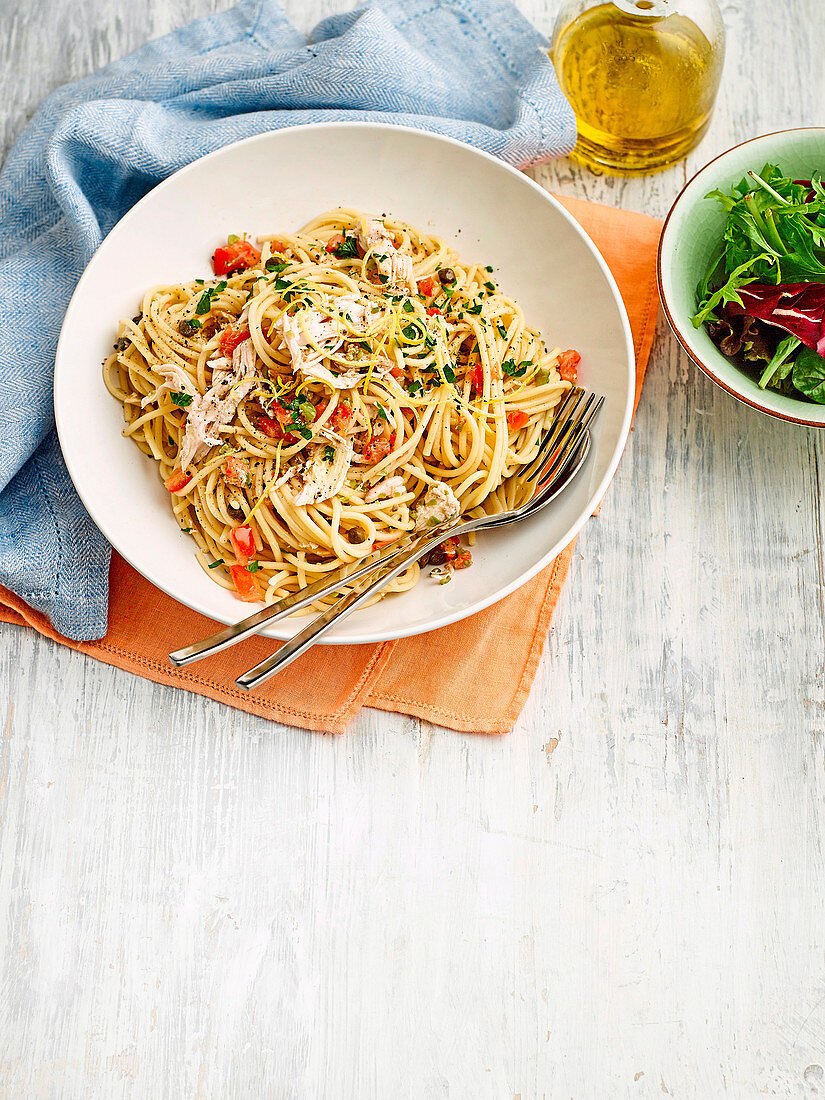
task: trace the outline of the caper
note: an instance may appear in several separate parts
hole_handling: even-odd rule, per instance
[[[178,325],[178,330],[181,335],[185,337],[189,337],[193,336],[197,330],[196,327],[191,320],[182,320]]]
[[[444,285],[450,285],[456,283],[456,278],[454,270],[448,267],[449,268],[443,268],[439,270],[438,275],[440,282]]]

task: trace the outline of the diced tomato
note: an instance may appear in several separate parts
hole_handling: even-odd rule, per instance
[[[258,264],[261,258],[261,252],[250,241],[240,240],[218,247],[215,251],[213,258],[213,267],[216,275],[226,275],[237,270],[244,270]]]
[[[237,346],[246,339],[250,337],[250,331],[247,326],[237,330],[230,326],[222,331],[219,338],[219,347],[222,354],[227,357],[231,356]]]
[[[165,488],[171,493],[179,492],[182,489],[192,480],[192,475],[184,474],[182,470],[176,469],[164,482]]]
[[[342,234],[335,234],[328,242],[326,246],[326,250],[328,253],[332,253],[343,243],[345,238]]]
[[[508,423],[511,430],[516,431],[521,430],[529,421],[529,416],[524,410],[514,410],[507,414]]]
[[[272,240],[270,243],[270,249],[272,253],[276,253],[283,254],[287,249],[287,245],[283,242],[279,240]]]
[[[460,543],[458,537],[450,537],[440,544],[440,549],[448,560],[454,559],[460,549]]]
[[[261,414],[257,419],[257,425],[258,429],[270,438],[278,440],[282,439],[284,435],[281,425],[278,420]]]
[[[483,365],[479,359],[469,370],[469,377],[473,388],[477,391],[483,391],[484,375]]]
[[[260,415],[257,419],[257,427],[270,438],[278,440],[286,438],[294,440],[294,433],[284,433],[284,426],[292,420],[292,413],[277,402],[273,402],[271,410],[275,416]]]
[[[335,430],[342,432],[346,429],[352,414],[352,409],[350,405],[345,402],[339,402],[336,406],[329,422],[330,426]],[[326,409],[328,405],[328,401],[322,401],[316,408],[316,419],[319,418]]]
[[[392,448],[390,439],[378,438],[372,439],[365,445],[363,452],[363,457],[367,463],[374,464],[388,456]]]
[[[230,485],[241,488],[246,487],[249,479],[248,470],[248,463],[245,459],[234,456],[230,456],[223,465],[223,475],[226,482]]]
[[[389,373],[395,379],[400,382],[406,379],[406,374],[403,369],[396,365],[392,367]]]
[[[248,602],[256,602],[260,600],[260,595],[256,584],[253,577],[249,572],[245,565],[236,564],[230,567],[231,574],[237,593],[241,600]]]
[[[472,558],[469,550],[463,547],[460,542],[458,537],[450,537],[440,544],[439,548],[442,552],[447,562],[451,565],[453,569],[463,569],[472,564]]]
[[[431,275],[417,282],[419,293],[431,298],[435,292],[435,282]]]
[[[577,367],[581,360],[581,355],[575,350],[570,349],[562,352],[559,357],[558,366],[559,373],[562,379],[575,384],[577,381]]]
[[[431,306],[426,309],[427,315],[431,316],[438,315],[442,315],[442,311],[437,307]]]
[[[233,547],[240,562],[245,565],[254,557],[255,550],[254,537],[251,527],[247,526],[241,526],[234,529],[230,532],[230,537]]]

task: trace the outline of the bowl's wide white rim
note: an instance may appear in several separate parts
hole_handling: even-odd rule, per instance
[[[601,500],[615,474],[629,435],[636,381],[634,343],[627,312],[616,282],[605,260],[585,230],[557,199],[522,172],[489,153],[453,138],[415,127],[384,123],[352,121],[309,124],[269,131],[226,144],[181,168],[157,185],[124,214],[101,242],[111,245],[128,229],[129,222],[144,205],[157,200],[158,193],[211,160],[243,147],[279,140],[281,135],[328,130],[391,132],[460,148],[467,154],[510,174],[553,206],[581,239],[601,270],[616,303],[624,337],[627,354],[626,398],[620,429],[604,474],[574,523],[529,567],[515,580],[466,606],[448,611],[429,622],[411,627],[398,626],[372,632],[368,638],[344,634],[325,637],[325,644],[337,645],[378,643],[417,635],[449,625],[481,611],[516,591],[545,568],[578,534]],[[83,295],[84,286],[96,257],[95,253],[75,288],[64,318],[55,358],[55,420],[64,460],[77,492],[91,518],[118,553],[143,576],[163,592],[211,620],[231,624],[239,619],[215,616],[215,610],[194,599],[184,599],[169,590],[159,569],[150,569],[134,560],[128,547],[110,538],[106,531],[106,521],[84,496],[71,451],[64,444],[65,436],[62,377],[67,369],[66,336],[76,304]],[[295,633],[295,620],[286,619],[287,629],[280,623],[260,631],[261,635],[283,641]]]

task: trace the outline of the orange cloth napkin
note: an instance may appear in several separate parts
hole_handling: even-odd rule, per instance
[[[234,686],[234,677],[272,652],[275,642],[254,638],[185,669],[175,669],[168,662],[168,651],[213,632],[216,624],[163,594],[113,552],[110,577],[109,631],[102,640],[76,643],[56,633],[47,619],[0,586],[0,621],[29,625],[58,642],[154,681],[193,691],[263,717],[314,730],[342,732],[363,705],[411,714],[458,730],[497,733],[510,731],[525,703],[545,642],[549,623],[570,564],[572,543],[540,574],[501,602],[461,622],[417,637],[373,645],[315,648],[296,661],[285,676],[276,677],[251,695]],[[633,332],[637,366],[636,403],[639,396],[653,336],[658,306],[654,267],[661,223],[646,216],[565,198],[561,200],[592,237],[613,272],[625,302]],[[449,670],[435,655],[450,653]]]

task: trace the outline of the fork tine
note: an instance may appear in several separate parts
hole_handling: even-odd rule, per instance
[[[584,395],[585,391],[575,386],[566,393],[557,409],[554,419],[539,442],[537,452],[525,472],[528,479],[532,478],[534,471],[538,470],[544,461],[546,452],[552,445],[571,415],[575,413],[576,408]]]
[[[576,404],[559,428],[554,437],[551,451],[543,455],[540,463],[535,464],[527,476],[527,480],[537,480],[545,477],[548,467],[548,463],[552,464],[578,427],[582,425],[586,427],[600,406],[604,399],[594,394],[587,394],[581,390],[581,395]]]
[[[605,399],[602,397],[591,393],[581,413],[580,417],[570,424],[555,450],[548,458],[537,478],[537,489],[542,488],[548,484],[556,477],[561,474],[578,445],[583,434],[587,431],[589,426],[602,407]]]

